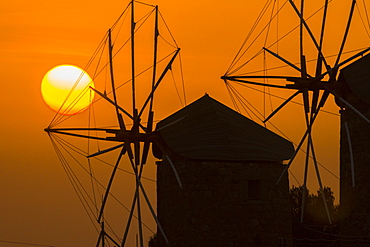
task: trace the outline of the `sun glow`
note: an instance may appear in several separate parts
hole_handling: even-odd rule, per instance
[[[45,102],[52,110],[65,115],[73,115],[82,112],[88,108],[94,97],[94,92],[88,87],[94,87],[94,84],[91,78],[84,70],[72,65],[61,65],[53,68],[47,72],[42,81],[41,88],[42,95]]]

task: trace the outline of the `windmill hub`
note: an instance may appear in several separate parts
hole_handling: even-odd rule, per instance
[[[147,142],[147,141],[151,142],[155,139],[155,135],[153,132],[149,133],[141,133],[136,131],[118,130],[108,130],[105,132],[115,134],[115,136],[107,137],[107,140],[113,141],[124,142],[128,140],[130,142],[137,142],[135,141],[143,142]]]
[[[45,128],[44,131],[48,133],[54,133],[72,136],[79,137],[94,139],[109,141],[122,142],[126,142],[130,143],[135,142],[153,142],[158,139],[158,134],[155,132],[141,133],[135,130],[129,130],[131,131],[119,129],[91,129],[89,130],[100,131],[110,134],[114,134],[116,136],[96,137],[92,137],[82,134],[77,134],[68,131],[87,131],[87,129],[85,128]]]
[[[332,82],[318,80],[317,78],[289,78],[288,81],[291,81],[295,83],[293,84],[287,84],[286,87],[290,89],[294,89],[302,91],[303,90],[315,91],[320,90],[325,90],[329,89],[334,90],[338,88],[338,85],[335,83],[330,83]]]

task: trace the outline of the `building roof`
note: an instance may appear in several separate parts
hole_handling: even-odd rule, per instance
[[[292,143],[233,110],[217,101],[206,94],[199,99],[161,121],[157,123],[156,131],[159,131],[164,141],[169,148],[177,154],[184,157],[193,159],[208,160],[235,161],[281,161],[290,159],[294,151]]]
[[[341,73],[345,79],[349,87],[354,94],[359,98],[366,103],[370,104],[370,53],[365,56],[352,63],[341,70]]]

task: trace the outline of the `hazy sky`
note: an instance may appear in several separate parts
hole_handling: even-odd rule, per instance
[[[127,5],[129,1],[80,1],[76,0],[54,1],[20,1],[1,1],[0,6],[0,72],[0,110],[1,116],[0,127],[0,197],[0,246],[17,246],[2,241],[36,243],[54,246],[92,246],[96,242],[97,235],[76,196],[57,158],[48,136],[43,130],[50,122],[54,114],[44,103],[40,92],[40,83],[46,72],[53,67],[62,64],[72,64],[83,68],[86,64],[105,33]],[[220,75],[224,74],[262,7],[262,3],[249,2],[241,0],[229,1],[222,0],[210,1],[179,1],[157,0],[149,3],[157,4],[180,48],[188,103],[193,101],[207,93],[214,98],[231,107],[232,103]],[[339,177],[339,117],[323,113],[317,121],[315,131],[318,160]],[[297,144],[304,130],[302,109],[299,105],[284,111],[276,121],[282,131]],[[349,42],[353,49],[364,47],[362,44],[356,47],[357,43],[369,44],[369,37],[358,28]],[[338,14],[336,18],[347,16],[350,1],[334,0],[331,5],[335,5]],[[339,181],[327,172],[322,172],[324,184],[333,188],[337,198]],[[301,180],[303,172],[303,165],[294,164],[291,171]],[[158,115],[166,116],[181,108],[180,104],[170,106]],[[338,113],[338,109],[330,97],[327,109],[334,113]],[[155,188],[152,183],[148,193],[155,199]],[[150,175],[155,180],[155,166],[150,164]],[[312,191],[317,191],[316,180],[310,181]],[[243,95],[248,98],[256,95]]]

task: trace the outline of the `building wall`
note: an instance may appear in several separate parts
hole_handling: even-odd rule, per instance
[[[345,236],[368,236],[370,231],[370,199],[369,195],[370,187],[370,124],[366,122],[361,118],[351,109],[341,110],[341,128],[340,151],[340,200],[342,220],[341,225],[341,234]],[[370,105],[364,103],[350,95],[345,99],[349,102],[370,119]],[[352,174],[349,148],[347,134],[345,127],[345,122],[347,122],[352,145],[354,162],[355,188],[352,187]]]
[[[207,246],[223,246],[227,247],[252,246],[279,246],[279,238],[291,238],[291,211],[289,197],[288,175],[286,175],[278,187],[276,182],[282,171],[282,165],[273,162],[267,163],[239,163],[178,161],[174,163],[183,184],[183,189],[179,188],[169,163],[164,161],[157,164],[157,211],[159,220],[167,236],[172,247]],[[160,246],[166,246],[159,233]],[[284,246],[290,246],[289,242]]]

